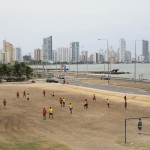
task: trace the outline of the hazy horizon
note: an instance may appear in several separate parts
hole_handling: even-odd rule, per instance
[[[90,53],[98,52],[100,48],[101,49],[106,49],[106,41],[98,41],[99,38],[109,40],[109,46],[113,46],[113,49],[116,51],[119,46],[119,39],[124,38],[126,42],[126,49],[130,51],[134,54],[135,40],[150,40],[149,26],[150,22],[149,18],[150,14],[150,0],[83,0],[54,0],[30,0],[23,1],[17,0],[0,0],[0,16],[1,20],[0,37],[0,49],[2,49],[2,43],[3,39],[5,39],[16,47],[21,47],[24,55],[30,52],[33,53],[34,49],[38,48],[42,48],[43,38],[50,36],[54,37],[53,38],[53,48],[54,50],[60,47],[69,47],[71,41],[76,41],[80,42],[80,51],[86,50]],[[138,46],[137,53],[138,55],[142,53],[141,48],[141,42],[137,42],[137,48]]]

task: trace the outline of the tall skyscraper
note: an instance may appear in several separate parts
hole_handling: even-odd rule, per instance
[[[42,60],[42,53],[41,49],[35,49],[34,52],[34,59],[38,61]]]
[[[124,38],[120,39],[120,43],[118,44],[120,44],[119,49],[119,62],[125,62],[125,55],[126,47],[126,43],[124,39],[122,39]]]
[[[7,63],[5,64],[9,63],[13,63],[14,61],[14,48],[12,44],[8,42],[5,41],[7,40],[3,40],[3,44],[2,55],[2,63]]]
[[[79,62],[79,42],[72,42],[70,45],[70,55],[71,55],[70,59],[72,63],[76,63]]]
[[[142,43],[142,55],[144,56],[144,60],[145,62],[149,62],[149,41],[143,40]]]
[[[16,49],[15,47],[15,60],[17,61],[21,61],[22,59],[22,52],[21,48],[17,47]]]
[[[43,61],[48,61],[48,62],[52,61],[53,56],[52,49],[52,36],[48,37],[43,39],[43,47],[42,45],[43,49]]]

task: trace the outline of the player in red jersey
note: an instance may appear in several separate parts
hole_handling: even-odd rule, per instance
[[[6,108],[6,103],[7,103],[5,98],[3,101],[4,108]]]
[[[93,101],[96,101],[96,97],[94,93],[93,96]]]
[[[45,108],[43,108],[43,120],[47,119],[46,118],[46,116],[47,112]]]

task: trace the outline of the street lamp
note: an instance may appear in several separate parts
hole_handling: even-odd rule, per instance
[[[79,53],[77,50],[77,79],[78,77],[78,60],[79,58],[78,59],[79,55],[78,57]]]
[[[109,83],[109,50],[108,39],[97,39],[100,40],[105,40],[107,42],[107,46],[108,56],[108,85]]]

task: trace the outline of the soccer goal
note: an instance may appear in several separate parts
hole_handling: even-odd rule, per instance
[[[144,135],[149,134],[150,136],[150,125],[148,119],[147,121],[148,117],[150,120],[150,116],[142,116],[144,117],[129,118],[125,119],[125,131],[124,142],[127,143],[127,133],[129,134],[128,137],[132,136],[135,132],[136,135],[135,136],[136,139],[137,133],[140,134],[146,134]],[[128,125],[127,123],[128,120]]]

